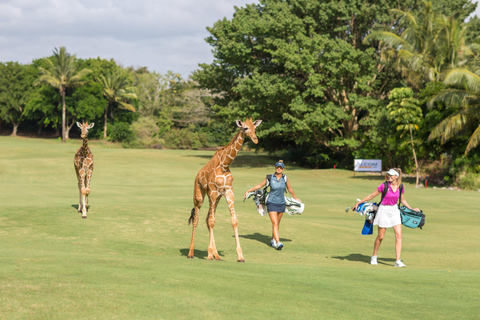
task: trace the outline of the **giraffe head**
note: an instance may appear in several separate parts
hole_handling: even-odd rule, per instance
[[[255,131],[256,127],[257,127],[261,124],[262,120],[257,120],[253,122],[251,117],[249,118],[247,117],[245,123],[240,120],[236,120],[237,126],[243,129],[244,133],[256,144],[258,143],[258,139],[256,136]]]
[[[88,124],[88,122],[82,122],[84,123],[77,122],[77,126],[81,129],[81,138],[86,138],[88,134],[88,130],[94,127],[94,123]]]

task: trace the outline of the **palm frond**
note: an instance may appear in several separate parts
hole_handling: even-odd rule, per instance
[[[480,95],[480,76],[467,69],[454,69],[447,73],[444,82],[446,85],[455,86],[459,86],[463,84],[466,86],[467,90],[479,93]]]
[[[445,119],[441,122],[433,129],[428,138],[427,141],[430,141],[439,137],[441,138],[441,144],[445,143],[449,139],[453,137],[458,133],[465,129],[463,128],[469,119],[463,110],[456,113]]]
[[[478,126],[474,132],[470,137],[465,151],[465,156],[467,156],[468,152],[480,144],[480,126]]]
[[[133,105],[126,103],[122,101],[117,101],[122,108],[132,112],[136,112],[136,111]]]
[[[478,104],[480,99],[480,94],[473,92],[460,89],[444,89],[439,92],[429,101],[428,105],[431,107],[435,102],[439,101],[443,102],[448,106],[464,106],[472,104]]]
[[[36,85],[37,85],[43,82],[46,83],[51,86],[58,89],[61,87],[61,83],[58,78],[55,77],[51,75],[46,74],[41,76],[35,81]]]
[[[396,48],[405,47],[410,47],[410,45],[401,37],[391,32],[387,31],[374,31],[368,35],[363,42],[368,43],[374,40],[380,41],[386,44],[387,46]]]

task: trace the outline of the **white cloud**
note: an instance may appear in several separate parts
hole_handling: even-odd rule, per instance
[[[234,6],[242,7],[258,0],[177,0],[173,1],[159,0],[120,0],[114,1],[102,0],[0,0],[0,61],[16,61],[29,64],[33,59],[50,56],[55,47],[65,46],[69,52],[81,58],[99,57],[108,59],[112,58],[124,66],[147,66],[149,70],[164,73],[170,70],[180,73],[185,78],[198,67],[198,63],[208,63],[212,61],[211,48],[204,40],[208,35],[206,28],[224,17],[231,19],[234,12]]]

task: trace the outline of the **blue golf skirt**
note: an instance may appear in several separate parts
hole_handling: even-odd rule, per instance
[[[281,204],[267,203],[267,212],[279,212],[277,213],[285,212],[286,206],[286,204]]]

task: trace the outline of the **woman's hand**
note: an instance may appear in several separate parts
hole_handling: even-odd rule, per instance
[[[418,208],[411,209],[414,211],[418,212],[422,211]]]
[[[295,197],[294,199],[295,199],[300,202],[302,202],[299,198]]]
[[[364,202],[360,201],[358,202],[352,207],[352,211],[356,211],[357,207],[362,203]]]

